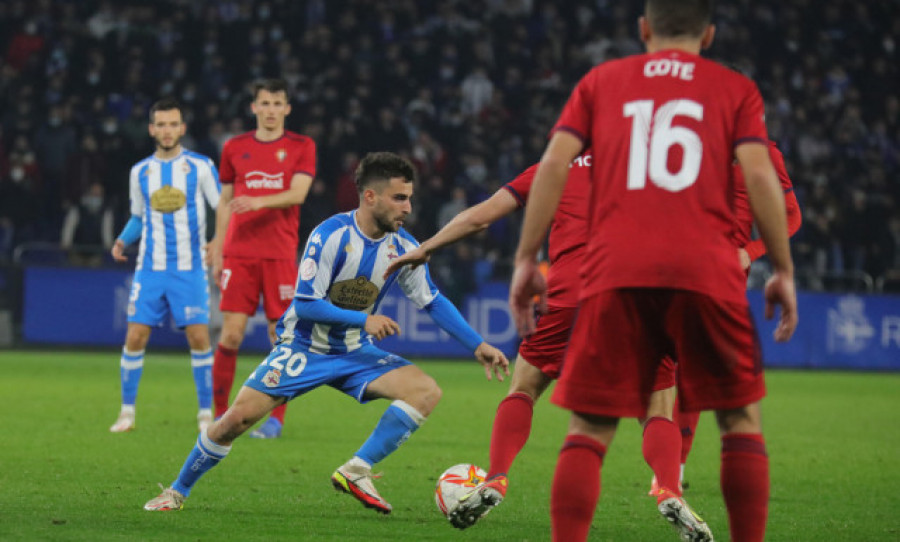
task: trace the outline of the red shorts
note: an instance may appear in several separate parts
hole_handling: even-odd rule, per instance
[[[277,320],[287,309],[293,298],[298,264],[293,260],[243,258],[237,257],[224,257],[221,281],[221,291],[220,310],[251,315],[255,314],[262,294],[264,310],[268,320]]]
[[[535,332],[523,340],[519,348],[519,354],[530,364],[538,368],[548,377],[554,379],[559,378],[573,325],[577,311],[577,307],[554,307],[550,306],[547,314],[541,315],[538,319]]]
[[[644,417],[650,394],[657,389],[664,389],[665,372],[660,367],[668,356],[678,361],[677,381],[682,408],[687,411],[738,408],[760,400],[766,394],[757,336],[748,305],[721,301],[696,292],[668,289],[636,288],[606,291],[583,300],[572,335],[563,371],[552,398],[554,403],[570,410],[612,417]]]

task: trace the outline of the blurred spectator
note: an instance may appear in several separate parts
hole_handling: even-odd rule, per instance
[[[4,237],[11,239],[7,251],[24,243],[32,242],[39,239],[39,223],[41,219],[40,208],[41,201],[37,181],[28,173],[28,169],[21,163],[13,161],[10,167],[8,177],[0,181],[0,219],[3,223]]]
[[[114,219],[112,210],[105,201],[103,185],[99,182],[93,182],[81,197],[77,205],[71,206],[66,213],[61,232],[60,247],[68,252],[69,261],[74,265],[96,267],[100,266],[106,254],[114,242],[113,224]]]
[[[467,115],[474,116],[479,115],[482,111],[491,101],[494,90],[494,85],[488,77],[487,72],[484,66],[476,66],[463,80],[460,88],[462,97],[462,112]]]
[[[457,185],[452,191],[450,200],[441,205],[437,217],[437,229],[442,228],[454,218],[458,214],[468,207],[465,190],[461,187]]]
[[[10,42],[6,55],[6,61],[15,69],[19,71],[24,70],[30,61],[43,50],[45,43],[44,37],[38,34],[38,27],[36,21],[30,20],[24,24],[21,30],[15,34]]]
[[[318,132],[320,173],[327,196],[321,203],[329,212],[357,205],[349,156],[376,150],[392,150],[412,157],[422,176],[414,199],[416,236],[434,234],[439,210],[456,187],[462,187],[472,202],[497,182],[505,182],[540,157],[548,133],[573,85],[594,64],[641,51],[635,25],[641,2],[517,0],[394,2],[387,8],[369,0],[308,1],[234,0],[202,3],[134,0],[83,2],[44,0],[0,6],[0,126],[0,176],[10,177],[2,163],[3,143],[11,163],[25,167],[27,182],[40,197],[39,224],[59,224],[61,197],[73,202],[93,174],[72,173],[70,163],[84,170],[103,169],[107,201],[123,216],[127,211],[129,166],[152,151],[146,133],[146,106],[163,95],[178,96],[188,106],[186,146],[215,157],[224,140],[245,131],[249,115],[247,86],[255,76],[282,74],[292,86],[294,128]],[[900,215],[900,42],[900,14],[895,1],[855,2],[848,0],[760,0],[717,4],[716,23],[721,29],[708,55],[737,63],[757,81],[766,102],[770,136],[779,143],[809,220],[797,236],[798,273],[840,273],[853,268],[875,275],[900,269],[887,250],[890,218]],[[92,132],[106,167],[85,156],[85,137]],[[54,227],[33,230],[39,240],[52,241],[60,230]],[[498,233],[503,247],[515,245],[515,227]],[[864,192],[866,202],[854,204],[854,190]]]
[[[81,138],[80,148],[69,157],[65,170],[66,176],[63,192],[64,207],[67,208],[78,204],[79,200],[83,194],[87,193],[91,185],[95,183],[109,183],[107,176],[107,163],[105,154],[100,151],[96,136],[87,131]]]

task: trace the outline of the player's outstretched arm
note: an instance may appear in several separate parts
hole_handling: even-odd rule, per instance
[[[486,378],[492,380],[492,371],[496,376],[499,382],[503,382],[505,376],[509,376],[509,361],[502,351],[491,345],[483,341],[475,351],[475,357],[484,367]]]
[[[429,261],[431,254],[436,250],[466,237],[482,231],[501,218],[513,212],[517,207],[517,203],[514,197],[505,189],[500,189],[488,199],[465,210],[457,215],[438,232],[415,249],[392,261],[386,270],[384,275],[385,279],[405,265],[415,268]]]
[[[491,380],[491,370],[496,373],[499,381],[503,381],[503,373],[508,374],[508,359],[496,348],[486,343],[480,335],[466,321],[452,302],[440,293],[436,293],[432,301],[424,308],[439,327],[474,353],[475,357],[485,368],[487,379]]]

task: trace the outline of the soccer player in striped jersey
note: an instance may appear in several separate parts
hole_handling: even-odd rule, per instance
[[[440,327],[472,351],[490,381],[493,372],[501,382],[510,364],[502,352],[487,343],[467,324],[453,304],[441,295],[431,280],[427,267],[405,268],[384,277],[389,263],[419,245],[401,226],[411,211],[414,169],[409,162],[392,153],[371,153],[362,160],[355,174],[360,202],[358,209],[328,218],[312,232],[302,255],[293,302],[277,324],[278,340],[268,357],[252,373],[225,414],[200,435],[173,484],[143,506],[147,511],[179,510],[197,480],[230,452],[233,441],[275,407],[326,384],[363,403],[382,397],[392,401],[372,433],[355,454],[332,474],[331,481],[335,488],[352,495],[366,507],[388,515],[393,507],[380,496],[373,483],[372,466],[391,454],[420,427],[440,399],[441,391],[433,379],[407,360],[378,348],[373,342],[401,332],[397,323],[387,316],[376,314],[386,292],[395,282],[412,302],[429,313]]]
[[[214,209],[218,206],[220,191],[217,170],[209,158],[182,148],[180,141],[186,131],[181,108],[175,100],[162,99],[150,108],[149,132],[156,145],[154,154],[136,164],[130,172],[131,217],[111,249],[112,257],[119,262],[127,261],[124,248],[140,239],[140,246],[127,310],[128,320],[126,339],[120,363],[122,402],[119,417],[109,430],[116,433],[131,431],[135,426],[135,403],[143,366],[144,352],[153,326],[161,325],[169,314],[178,327],[184,329],[191,352],[191,362],[199,406],[197,421],[201,432],[212,420],[212,354],[208,327],[209,315],[209,289],[204,253],[205,248],[207,203]]]

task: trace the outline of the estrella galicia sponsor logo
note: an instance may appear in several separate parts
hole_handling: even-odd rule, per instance
[[[827,316],[827,347],[829,352],[839,352],[851,354],[860,352],[868,347],[870,342],[875,337],[876,331],[865,314],[865,304],[864,299],[851,295],[838,298],[837,308],[828,309]]]

